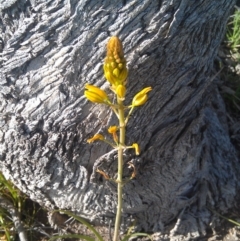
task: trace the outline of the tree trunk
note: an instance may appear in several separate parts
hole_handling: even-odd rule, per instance
[[[83,95],[84,85],[89,82],[107,90],[108,86],[103,76],[102,64],[106,53],[106,44],[110,36],[117,35],[122,40],[129,71],[127,100],[130,101],[135,93],[148,86],[152,87],[147,104],[134,111],[127,129],[127,143],[139,142],[141,149],[140,157],[134,156],[131,151],[125,153],[126,162],[132,161],[137,169],[137,177],[124,186],[123,230],[135,220],[137,229],[147,232],[164,232],[171,230],[168,235],[174,240],[183,235],[185,240],[204,236],[212,216],[206,205],[223,212],[235,206],[234,198],[239,187],[239,165],[234,148],[230,142],[223,100],[219,94],[213,64],[225,31],[227,19],[234,4],[234,0],[198,0],[146,1],[93,0],[5,1],[1,0],[0,4],[2,40],[1,45],[2,58],[0,86],[1,97],[0,164],[1,172],[33,200],[50,209],[57,208],[72,210],[96,224],[107,225],[115,218],[116,204],[116,185],[103,179],[95,170],[99,168],[114,177],[117,166],[117,154],[104,143],[87,144],[86,140],[96,133],[106,134],[106,129],[117,122],[114,115],[103,106],[95,105],[87,101]],[[128,176],[132,172],[126,166],[124,175]]]

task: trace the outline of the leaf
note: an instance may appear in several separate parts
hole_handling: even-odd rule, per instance
[[[82,218],[74,214],[69,211],[60,210],[56,210],[57,212],[61,212],[70,216],[77,220],[84,225],[90,230],[92,231],[95,236],[96,236],[99,241],[104,241],[102,237],[99,233],[99,232],[96,231],[96,229],[94,229],[92,225]],[[91,240],[95,241],[95,239],[92,239],[89,237],[91,241],[93,241]],[[84,236],[87,237],[89,236]]]
[[[89,241],[95,241],[95,239],[88,236],[77,234],[67,234],[65,235],[57,235],[50,238],[49,241],[55,240],[59,238],[70,238],[83,239]]]
[[[147,237],[151,240],[153,240],[151,236],[149,234],[143,233],[132,233],[134,234],[127,235],[120,241],[126,241],[130,239],[130,238],[139,237],[143,237],[143,236]]]

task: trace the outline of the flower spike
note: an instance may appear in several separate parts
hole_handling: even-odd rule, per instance
[[[126,84],[127,82],[128,71],[126,61],[124,55],[122,43],[118,37],[114,36],[109,39],[107,46],[107,54],[103,64],[104,76],[110,84],[109,88],[113,92],[115,96],[109,95],[103,90],[96,86],[88,84],[85,85],[85,90],[84,94],[87,99],[95,103],[105,104],[115,113],[118,120],[118,125],[108,127],[108,134],[109,132],[112,138],[109,142],[108,138],[100,134],[96,134],[86,141],[90,143],[101,140],[109,145],[116,151],[118,156],[117,176],[113,179],[105,171],[97,169],[96,172],[103,176],[106,180],[113,181],[117,184],[117,207],[114,230],[114,235],[113,240],[116,241],[120,239],[119,234],[123,204],[123,186],[129,181],[135,178],[137,174],[136,168],[132,162],[128,162],[128,165],[132,172],[129,177],[125,179],[123,176],[123,172],[125,164],[124,159],[124,151],[127,149],[134,149],[136,155],[140,155],[140,149],[138,144],[134,143],[131,145],[126,145],[126,127],[129,119],[135,107],[143,105],[148,100],[148,93],[153,89],[150,87],[144,88],[134,96],[130,105],[126,106],[124,102],[127,88]]]

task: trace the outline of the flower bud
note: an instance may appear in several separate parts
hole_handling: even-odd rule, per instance
[[[148,96],[147,98],[147,93],[153,89],[150,87],[146,87],[148,88],[145,88],[141,91],[137,93],[134,97],[132,101],[132,106],[139,106],[145,104],[145,101],[146,103]]]
[[[119,84],[123,84],[126,78],[127,78],[128,72],[126,66],[126,61],[124,57],[123,49],[122,44],[119,38],[115,36],[111,37],[107,45],[107,57],[105,58],[104,67],[103,65],[104,70],[104,74],[106,78],[110,83],[110,84],[114,86],[118,86]]]
[[[123,100],[124,100],[126,92],[126,87],[123,85],[118,85],[116,89],[116,92],[117,96]]]
[[[92,85],[86,84],[85,87],[86,89],[84,93],[85,97],[92,102],[97,103],[103,103],[107,104],[109,103],[109,99],[105,91],[104,91],[97,87]]]

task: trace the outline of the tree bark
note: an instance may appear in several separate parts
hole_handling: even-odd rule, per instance
[[[194,1],[188,0],[156,1],[82,0],[50,0],[28,1],[0,1],[2,41],[1,46],[2,59],[0,83],[1,122],[0,139],[0,168],[4,175],[33,200],[50,209],[57,208],[72,210],[96,224],[107,225],[115,216],[117,195],[115,184],[105,180],[96,172],[97,167],[114,177],[117,166],[117,154],[106,145],[101,143],[89,145],[85,141],[97,132],[106,134],[107,127],[115,123],[114,115],[104,107],[90,103],[83,96],[84,85],[89,82],[107,90],[108,86],[103,76],[102,64],[106,51],[105,46],[110,36],[117,35],[122,40],[129,68],[127,101],[130,101],[134,94],[144,87],[151,86],[153,90],[146,105],[134,111],[127,129],[127,143],[139,142],[141,149],[140,157],[134,156],[131,151],[125,153],[125,162],[131,161],[137,168],[137,177],[125,185],[122,229],[125,230],[135,220],[137,230],[148,232],[167,232],[172,241],[180,237],[186,240],[204,236],[212,217],[207,205],[223,212],[235,206],[234,200],[239,186],[237,155],[229,137],[224,104],[217,87],[217,78],[213,67],[213,63],[224,35],[228,17],[235,1],[231,0]],[[123,174],[127,177],[131,172],[126,166]]]

